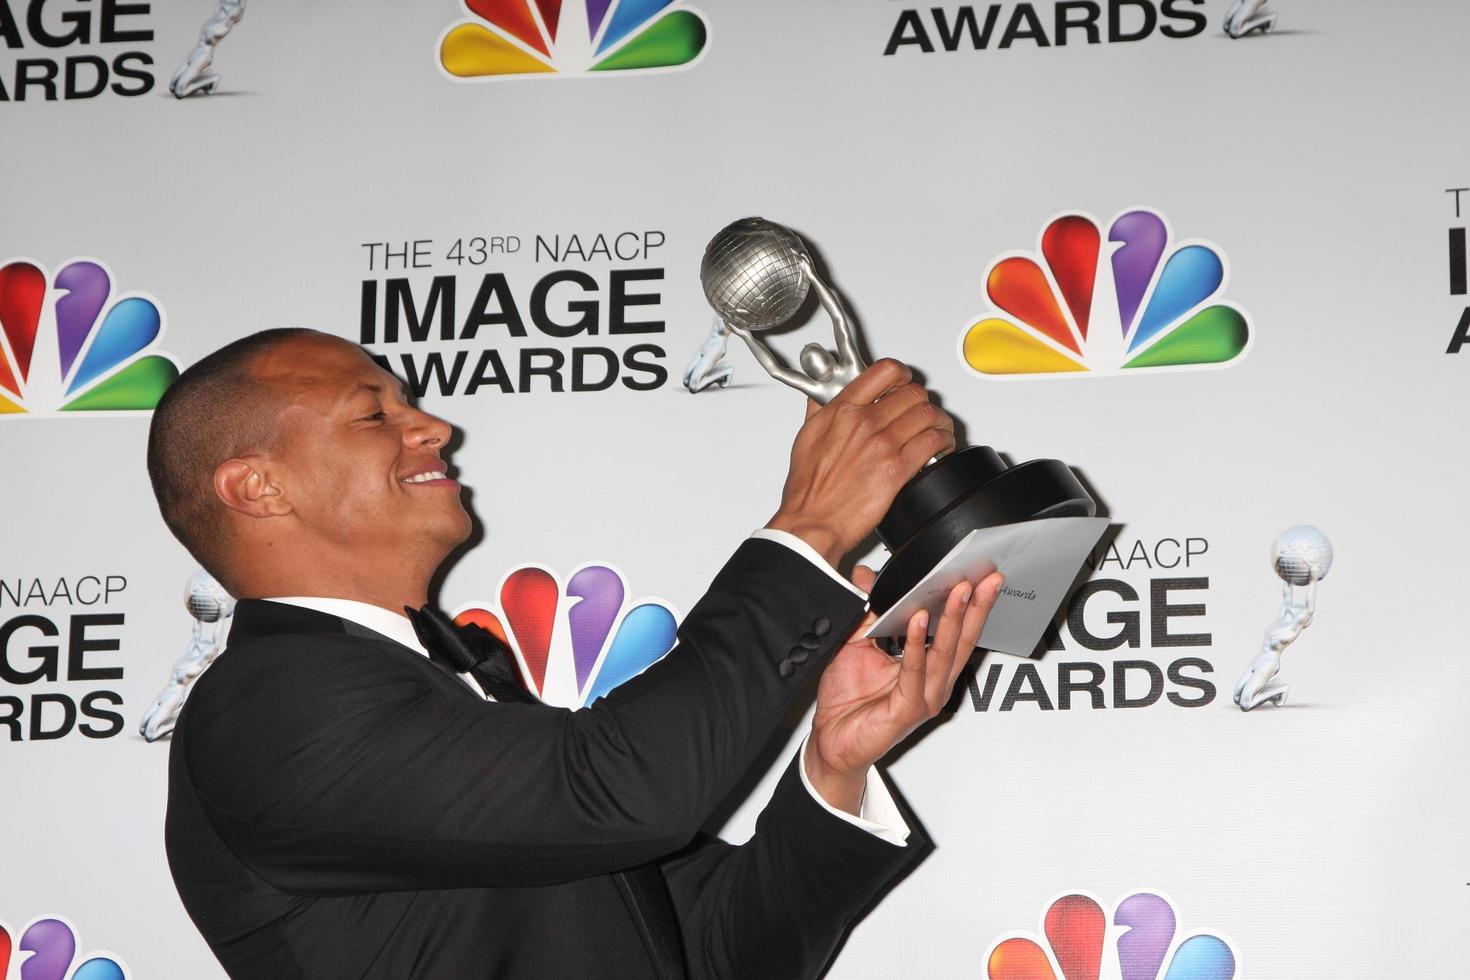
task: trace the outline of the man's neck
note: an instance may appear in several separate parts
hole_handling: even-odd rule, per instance
[[[426,604],[429,582],[438,563],[404,561],[386,562],[371,556],[359,556],[348,568],[337,562],[323,563],[315,567],[263,568],[260,574],[241,576],[237,598],[262,598],[296,596],[350,600],[376,606],[401,615],[406,606],[416,609]]]

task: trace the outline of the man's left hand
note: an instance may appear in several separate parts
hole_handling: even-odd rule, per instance
[[[947,701],[960,672],[972,653],[1004,579],[997,572],[976,584],[962,582],[952,590],[933,633],[933,643],[925,643],[929,632],[928,613],[922,610],[909,621],[901,659],[888,656],[873,640],[859,638],[876,618],[871,612],[826,668],[819,683],[812,734],[807,743],[804,764],[812,785],[832,807],[854,814],[859,812],[868,768],[923,722],[935,716]],[[861,564],[854,570],[854,584],[869,592],[877,575]]]

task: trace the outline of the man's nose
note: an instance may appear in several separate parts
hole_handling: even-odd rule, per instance
[[[426,412],[414,410],[409,425],[405,427],[404,434],[405,442],[412,446],[423,446],[442,447],[449,439],[452,433],[452,426],[443,420]]]

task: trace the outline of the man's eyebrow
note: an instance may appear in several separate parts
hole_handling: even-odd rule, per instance
[[[379,383],[360,382],[343,395],[343,399],[349,398],[361,391],[365,390],[381,397],[386,387]],[[401,380],[394,378],[394,382],[399,398],[404,401],[408,401],[408,393],[405,385]]]

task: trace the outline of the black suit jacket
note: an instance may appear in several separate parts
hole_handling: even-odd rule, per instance
[[[582,711],[480,700],[457,678],[412,650],[336,617],[268,601],[240,601],[226,651],[197,682],[172,734],[166,840],[170,866],[184,906],[229,974],[240,978],[351,977],[658,978],[658,947],[673,948],[689,978],[803,978],[819,972],[849,921],[917,849],[885,842],[823,811],[806,790],[792,761],[748,844],[736,848],[697,832],[757,756],[807,676],[820,671],[862,615],[862,602],[805,559],[771,541],[744,542],[685,620],[669,657]],[[626,899],[625,874],[667,886],[651,916]]]

